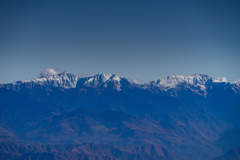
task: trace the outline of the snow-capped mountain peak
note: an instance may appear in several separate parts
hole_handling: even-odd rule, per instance
[[[176,75],[170,76],[160,79],[159,80],[150,82],[151,84],[155,84],[155,85],[167,87],[172,88],[176,87],[176,86],[181,84],[198,85],[204,85],[210,80],[217,83],[218,82],[227,82],[227,78],[225,77],[215,79],[207,75],[201,74],[195,74],[191,76],[186,76]]]
[[[14,85],[18,85],[26,83],[33,83],[43,85],[52,85],[56,87],[69,88],[75,88],[78,80],[80,78],[72,74],[67,72],[64,72],[57,74],[42,78],[30,79],[28,80],[18,81],[12,84]]]
[[[80,85],[87,86],[96,87],[100,86],[104,86],[105,89],[108,85],[108,83],[113,83],[117,85],[120,85],[121,78],[117,75],[113,74],[98,74],[94,76],[93,76],[80,79],[79,78],[79,82],[78,87],[79,85],[82,86]]]
[[[117,75],[113,74],[100,74],[84,77],[79,77],[73,74],[66,72],[61,72],[63,73],[56,74],[49,76],[41,78],[31,79],[27,80],[19,81],[12,83],[1,85],[0,87],[9,88],[15,87],[19,88],[22,85],[26,85],[30,84],[31,86],[34,85],[42,85],[58,87],[67,89],[71,88],[82,87],[95,87],[110,88],[108,87],[118,90],[120,90],[121,86],[120,82],[122,78]]]
[[[95,87],[102,84],[103,83],[104,83],[109,80],[109,79],[111,76],[111,74],[97,74],[97,75],[84,78],[83,77],[84,82],[85,80],[84,85],[90,86],[94,86]]]
[[[191,76],[185,76],[177,75],[169,76],[165,78],[159,79],[160,80],[150,82],[150,84],[158,87],[162,90],[168,91],[170,89],[174,89],[174,93],[170,93],[172,94],[176,96],[177,96],[176,91],[181,89],[182,86],[184,86],[184,88],[187,88],[200,95],[206,96],[207,92],[207,85],[210,83],[218,83],[227,82],[227,80],[225,77],[214,79],[214,78],[207,75],[201,74],[195,74]]]
[[[178,85],[181,84],[186,83],[192,85],[205,85],[205,84],[209,79],[213,79],[213,78],[206,75],[199,74],[195,74],[191,76],[186,76],[176,75],[170,76],[160,79],[159,80],[150,82],[152,84],[159,85],[157,86],[162,86],[166,87],[173,88]]]

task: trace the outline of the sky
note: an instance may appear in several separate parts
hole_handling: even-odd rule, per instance
[[[176,74],[181,75],[206,74],[215,78],[224,76],[231,82],[240,79],[240,0],[100,0],[102,1],[92,0],[50,0],[13,0],[9,1],[5,0],[0,0],[0,83],[9,83],[14,81],[30,79],[39,77],[41,72],[51,68],[55,68],[61,72],[66,71],[79,76],[86,74],[116,74],[122,77],[129,78],[136,78],[144,81],[155,80]]]

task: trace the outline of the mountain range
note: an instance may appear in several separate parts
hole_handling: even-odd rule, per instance
[[[175,75],[146,83],[138,84],[114,74],[99,74],[86,77],[79,77],[66,71],[56,75],[4,84],[0,84],[0,158],[5,159],[119,159],[205,159],[217,159],[225,156],[233,156],[227,152],[236,151],[236,147],[240,147],[239,130],[240,116],[240,80],[228,83],[226,77],[215,79],[207,75],[197,74],[190,76],[183,76]]]

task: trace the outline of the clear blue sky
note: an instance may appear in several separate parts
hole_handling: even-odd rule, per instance
[[[67,71],[76,75],[84,74],[109,73],[113,73],[123,77],[132,78],[137,78],[143,80],[156,80],[171,75],[177,74],[182,75],[203,74],[207,74],[215,78],[225,76],[230,81],[234,81],[240,78],[240,0],[141,0],[137,1],[131,0],[88,1],[38,0],[0,0],[0,83],[4,83],[38,77],[40,72],[45,69],[56,67],[63,71]]]

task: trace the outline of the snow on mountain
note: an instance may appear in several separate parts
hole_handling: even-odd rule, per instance
[[[90,85],[96,87],[104,83],[110,79],[111,76],[112,78],[112,74],[98,74],[92,77],[88,77],[91,79],[89,79],[85,82],[86,86],[88,84],[92,84]]]
[[[215,79],[207,75],[199,74],[195,74],[191,76],[185,76],[177,75],[169,76],[165,78],[159,79],[160,80],[150,82],[151,85],[154,85],[159,87],[166,91],[167,91],[170,89],[177,89],[173,92],[175,93],[172,95],[177,96],[175,92],[175,91],[180,89],[183,86],[201,95],[206,96],[207,93],[206,88],[206,83],[209,81],[213,81],[211,82],[216,83],[227,82],[227,81],[226,77]]]
[[[240,85],[240,79],[238,80],[237,80],[231,83],[234,84]]]
[[[62,72],[64,73],[57,74],[50,76],[42,78],[30,79],[28,80],[18,81],[12,84],[15,85],[19,85],[25,83],[36,83],[42,85],[52,85],[56,87],[69,88],[75,88],[79,77],[78,77],[73,74],[66,72]]]
[[[234,92],[240,94],[240,79],[238,80],[237,80],[231,83],[231,86],[233,87],[231,87]]]
[[[206,75],[203,75],[195,74],[191,76],[185,76],[177,75],[169,76],[165,78],[159,79],[160,80],[150,82],[150,83],[155,84],[159,86],[170,87],[168,88],[173,88],[177,85],[184,83],[186,83],[192,85],[205,85],[205,84],[209,79],[213,79],[212,78]]]
[[[97,74],[97,75],[89,77],[86,77],[79,79],[77,86],[81,86],[94,87],[101,87],[105,88],[110,87],[115,88],[117,90],[122,90],[120,89],[121,87],[121,82],[120,84],[121,79],[118,75],[112,74]]]
[[[100,74],[92,75],[81,77],[75,75],[67,72],[64,72],[59,74],[55,74],[47,77],[18,81],[13,83],[1,85],[0,87],[9,88],[12,86],[16,86],[29,83],[34,84],[47,85],[51,85],[55,87],[59,87],[69,89],[67,88],[86,87],[91,87],[110,88],[120,91],[122,86],[127,84],[133,87],[139,87],[139,88],[152,90],[153,86],[163,91],[169,91],[171,95],[176,96],[178,91],[180,91],[181,87],[187,88],[191,90],[200,95],[205,96],[207,93],[207,86],[210,83],[220,83],[224,82],[227,83],[227,79],[224,77],[215,79],[207,75],[199,74],[195,74],[191,76],[172,75],[158,80],[143,84],[132,82],[124,78],[119,77],[118,75],[112,74]],[[228,84],[231,84],[234,91],[239,93],[240,89],[240,80]]]
[[[32,79],[19,81],[12,83],[0,85],[0,87],[8,88],[12,88],[14,86],[19,86],[23,84],[29,84],[33,85],[35,84],[46,85],[50,85],[55,87],[59,87],[67,89],[69,88],[84,87],[100,87],[105,88],[110,87],[117,90],[121,90],[121,79],[118,75],[112,74],[99,74],[90,76],[80,77],[77,76],[73,74],[67,72],[63,72],[63,73],[52,75],[47,77]]]
[[[152,84],[159,85],[157,86],[162,86],[170,88],[173,88],[177,86],[177,85],[184,84],[195,85],[199,86],[204,85],[210,80],[217,83],[217,82],[221,83],[222,82],[227,82],[227,78],[225,77],[220,78],[216,79],[213,78],[207,75],[199,74],[195,74],[191,76],[185,76],[177,75],[169,76],[165,78],[159,79],[160,80],[149,82]]]

